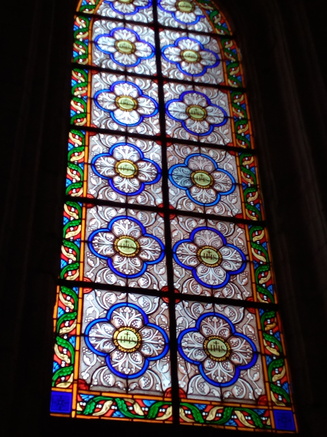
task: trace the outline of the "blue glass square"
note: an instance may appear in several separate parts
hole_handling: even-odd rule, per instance
[[[51,394],[50,411],[53,413],[71,413],[72,407],[72,393],[64,392],[52,392]]]
[[[293,415],[292,411],[280,410],[274,410],[274,416],[276,428],[278,430],[291,431],[295,431],[295,424]]]

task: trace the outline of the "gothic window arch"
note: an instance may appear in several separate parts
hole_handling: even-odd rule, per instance
[[[209,0],[194,1],[190,0],[80,0],[75,17],[71,112],[61,266],[55,314],[56,335],[51,410],[52,415],[179,424],[209,425],[238,430],[296,431],[287,365],[281,330],[257,170],[257,162],[239,51],[229,25],[221,11]]]

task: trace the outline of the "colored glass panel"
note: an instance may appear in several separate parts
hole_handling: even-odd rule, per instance
[[[52,415],[161,422],[177,424],[213,425],[229,429],[291,432],[296,430],[288,373],[261,194],[248,105],[238,50],[231,30],[223,15],[210,0],[82,0],[78,6],[74,26],[71,114],[71,130],[69,134],[60,277],[54,323],[55,341],[51,411]]]
[[[229,298],[246,300],[252,294],[247,249],[246,234],[243,228],[229,222],[222,222],[182,216],[173,219],[171,223],[175,280],[175,287],[182,293],[201,295],[212,295]]]
[[[150,135],[155,135],[159,133],[159,119],[158,114],[159,110],[157,88],[156,84],[149,80],[115,75],[103,72],[94,74],[92,80],[92,92],[91,123],[97,127],[105,129],[128,131],[130,133],[146,133]]]
[[[118,18],[126,20],[131,20],[141,22],[151,22],[153,19],[152,4],[152,0],[117,0],[111,1],[107,0],[102,2],[97,2],[97,13],[103,17]]]
[[[166,114],[166,128],[167,136],[190,141],[197,141],[216,144],[227,144],[231,143],[232,139],[230,124],[228,102],[228,94],[216,88],[208,88],[182,85],[177,83],[170,83],[164,86]]]
[[[266,389],[263,376],[262,365],[262,358],[258,352],[260,348],[256,320],[256,311],[250,308],[246,309],[242,307],[206,304],[202,302],[182,302],[176,306],[179,360],[179,375],[180,387],[185,393],[185,399],[209,399],[213,402],[230,401],[246,401],[250,402],[255,400],[260,403],[260,397],[266,396]]]
[[[176,1],[174,0],[158,0],[158,19],[160,23],[166,26],[182,28],[206,32],[211,31],[211,27],[206,19],[202,9],[193,1],[185,0]]]
[[[154,40],[154,32],[147,27],[143,26],[122,25],[122,23],[111,21],[99,20],[94,22],[93,29],[93,47],[92,60],[94,64],[100,67],[121,70],[125,70],[139,74],[154,74],[156,70]]]
[[[236,170],[237,166],[235,156],[228,153],[224,150],[188,146],[180,144],[176,144],[171,146],[167,151],[169,167],[170,204],[175,208],[182,210],[205,212],[222,216],[236,216],[242,213],[238,177]]]
[[[95,390],[109,390],[122,394],[141,391],[154,395],[164,396],[165,391],[169,389],[171,385],[169,367],[169,352],[167,331],[169,322],[168,307],[166,303],[157,297],[113,292],[101,290],[93,290],[89,293],[85,306],[85,311],[89,316],[83,320],[82,331],[85,335],[81,347],[86,351],[81,356],[80,377],[86,385]]]
[[[152,289],[159,289],[166,284],[166,273],[163,219],[155,213],[145,211],[127,210],[123,208],[99,207],[89,208],[86,219],[87,223],[86,234],[87,245],[85,249],[86,262],[84,268],[85,275],[88,280],[98,283],[135,287],[146,287]]]
[[[199,35],[173,32],[173,35],[170,31],[166,30],[160,33],[162,57],[162,71],[163,75],[174,79],[195,80],[209,84],[217,84],[223,82],[223,73],[220,58],[220,50],[217,41],[211,37],[206,35]]]
[[[152,206],[162,204],[162,169],[161,146],[155,142],[136,138],[126,138],[122,136],[117,136],[100,134],[90,137],[89,164],[88,195],[100,199],[119,202],[137,203]]]

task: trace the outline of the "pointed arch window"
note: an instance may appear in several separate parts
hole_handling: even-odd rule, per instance
[[[229,25],[220,10],[209,0],[83,0],[78,4],[75,20],[72,78],[71,129],[69,134],[66,199],[64,216],[61,270],[55,313],[56,334],[51,411],[52,415],[181,424],[211,425],[240,430],[296,431],[290,393],[290,386],[261,198],[249,111],[239,52]]]

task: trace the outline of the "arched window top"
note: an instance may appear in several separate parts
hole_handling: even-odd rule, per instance
[[[157,2],[157,6],[158,22],[162,25],[207,32],[211,30],[213,25],[217,33],[221,35],[231,35],[231,29],[225,18],[221,12],[211,0],[187,1],[162,0]],[[77,11],[88,14],[97,15],[105,17],[115,18],[146,23],[153,23],[155,20],[153,12],[153,6],[156,3],[151,0],[119,1],[103,1],[99,0],[91,1],[86,0],[79,3]],[[207,23],[206,16],[208,17],[212,24]]]
[[[51,412],[55,414],[77,417],[150,421],[178,424],[214,425],[232,429],[262,429],[272,431],[296,431],[288,376],[260,192],[246,93],[243,83],[239,52],[224,16],[211,1],[129,0],[104,1],[82,0],[78,6],[75,21],[72,79],[71,128],[69,136],[67,182],[63,237],[62,265],[56,310],[56,338]]]

